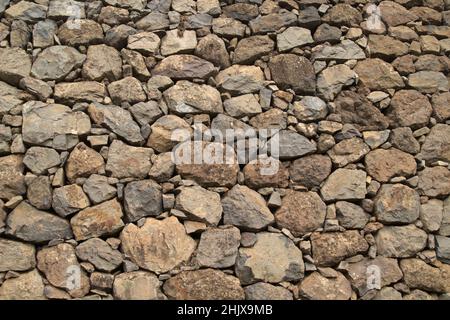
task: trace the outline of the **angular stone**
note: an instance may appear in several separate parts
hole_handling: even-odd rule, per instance
[[[81,187],[75,184],[67,185],[59,188],[55,188],[53,192],[53,197],[52,206],[56,213],[63,217],[65,217],[69,215],[87,207],[90,205],[89,200],[85,193],[83,191]]]
[[[47,15],[48,18],[57,20],[67,18],[71,18],[76,17],[81,18],[85,18],[85,12],[84,3],[82,2],[71,0],[66,1],[62,0],[50,0]]]
[[[268,36],[260,36],[256,35],[258,36],[254,36],[242,39],[238,44],[234,52],[233,63],[238,64],[251,64],[257,59],[268,54],[273,51],[275,44]]]
[[[360,80],[363,85],[372,90],[378,90],[395,89],[404,87],[404,83],[403,80],[397,71],[389,64],[378,58],[374,58],[372,59],[366,59],[358,62],[354,69]]]
[[[42,300],[46,299],[44,293],[44,285],[43,280],[36,268],[26,273],[20,274],[18,277],[5,280],[0,289],[0,300]]]
[[[67,177],[70,183],[75,183],[77,178],[90,176],[92,174],[102,172],[104,169],[104,161],[102,156],[94,150],[88,147],[83,143],[79,143],[72,151],[69,156],[66,163],[65,169]]]
[[[419,19],[416,15],[409,11],[401,5],[395,2],[391,1],[382,1],[379,6],[380,14],[381,19],[389,26],[396,26],[404,24]]]
[[[277,34],[277,47],[280,52],[288,51],[294,48],[303,46],[305,45],[315,43],[311,35],[311,31],[305,28],[297,27],[290,27],[286,29],[286,30],[279,34]]]
[[[124,139],[129,143],[134,144],[140,144],[143,140],[138,124],[133,119],[129,111],[120,107],[111,105],[107,106],[95,103],[89,105],[88,112],[93,121],[97,124],[106,127]]]
[[[246,27],[244,24],[232,18],[222,17],[213,19],[212,26],[213,33],[221,37],[226,38],[232,38],[236,37],[241,38],[244,36]]]
[[[307,122],[324,119],[328,112],[327,106],[325,102],[319,98],[314,96],[305,96],[299,101],[295,101],[293,104],[293,113],[298,120]]]
[[[227,113],[231,116],[237,118],[241,118],[245,116],[252,116],[258,114],[262,112],[261,106],[256,98],[252,94],[240,95],[242,96],[233,97],[224,101],[224,107]]]
[[[331,172],[332,167],[332,163],[329,157],[325,155],[314,154],[302,157],[293,161],[289,169],[290,178],[295,182],[304,186],[310,189],[318,186],[328,177]]]
[[[72,297],[77,298],[82,297],[88,293],[90,288],[89,279],[78,263],[74,248],[70,244],[62,243],[55,246],[43,248],[37,253],[38,269],[45,274],[46,278],[53,286],[67,290]],[[79,276],[77,285],[73,286],[73,284],[68,277],[76,271]]]
[[[432,163],[437,161],[441,161],[450,162],[450,125],[441,124],[437,124],[432,127],[423,144],[422,145],[420,153],[418,154],[418,158],[427,162]]]
[[[426,203],[420,205],[420,220],[423,224],[423,229],[428,232],[435,232],[439,230],[441,226],[441,223],[443,219],[443,211],[444,207],[442,201],[437,199],[431,199]]]
[[[25,181],[23,173],[24,172],[23,157],[20,155],[8,155],[10,156],[0,157],[0,199],[9,199],[15,196],[23,194],[26,192],[26,188]]]
[[[208,85],[203,85],[197,84],[187,81],[180,81],[168,89],[163,93],[166,103],[170,110],[178,114],[209,113],[215,114],[223,112],[223,109],[220,94],[216,89]]]
[[[356,137],[352,137],[354,138],[344,140],[340,142],[327,152],[330,157],[335,165],[339,167],[343,167],[350,163],[358,161],[370,151],[369,146],[361,139]]]
[[[112,177],[119,178],[127,178],[131,177],[136,178],[146,178],[151,167],[151,163],[150,159],[154,152],[150,148],[146,148],[129,146],[118,140],[114,140],[110,146],[108,154],[108,159],[106,165],[106,172],[110,173]]]
[[[39,243],[46,242],[57,239],[69,239],[73,237],[70,225],[67,221],[53,214],[38,210],[25,202],[21,202],[7,217],[7,234],[13,235],[15,237],[28,242]]]
[[[350,257],[354,256],[360,253],[364,253],[368,250],[369,246],[365,239],[355,230],[349,230],[351,231],[322,233],[314,233],[311,235],[312,253],[315,263],[320,266],[334,266],[344,259]]]
[[[161,75],[169,77],[173,79],[206,79],[216,73],[216,69],[212,63],[210,62],[195,56],[186,54],[181,54],[177,55],[172,55],[164,59],[155,66],[152,71],[152,75]]]
[[[230,59],[224,42],[221,38],[214,34],[209,34],[199,40],[195,50],[195,54],[200,57],[211,62],[216,66],[223,68],[226,68],[230,66]]]
[[[290,26],[296,24],[297,20],[297,16],[293,13],[283,9],[276,13],[272,13],[262,16],[257,17],[249,22],[249,25],[253,33],[258,34],[268,33],[271,32],[275,32],[284,27]]]
[[[336,107],[336,111],[341,117],[343,123],[353,124],[359,131],[372,130],[385,130],[389,125],[386,117],[364,96],[352,91],[342,91],[334,101]]]
[[[67,83],[60,83],[56,84],[55,89],[54,96],[57,101],[71,105],[80,102],[102,102],[106,95],[106,89],[104,84],[102,83],[91,81],[81,81],[83,82]]]
[[[244,287],[245,295],[247,300],[293,300],[292,293],[287,289],[281,286],[277,286],[262,282],[260,282]]]
[[[166,13],[154,12],[152,12],[147,15],[141,19],[137,21],[136,26],[139,29],[150,31],[162,30],[168,28],[170,23],[168,16]]]
[[[323,60],[327,61],[332,60],[344,61],[349,60],[361,60],[366,58],[364,51],[355,43],[349,40],[342,40],[340,44],[334,45],[321,45],[315,47],[312,53],[312,57],[316,60]]]
[[[108,90],[112,100],[114,103],[119,105],[125,102],[132,104],[145,101],[147,100],[147,97],[140,82],[136,78],[132,77],[127,77],[120,80],[113,82],[108,85]]]
[[[222,200],[224,224],[234,225],[243,229],[253,231],[263,229],[274,222],[274,217],[268,208],[264,199],[256,192],[245,186],[235,185],[225,196]]]
[[[178,143],[187,139],[190,135],[192,131],[189,125],[185,120],[174,115],[165,115],[154,122],[151,128],[151,133],[148,140],[147,145],[152,148],[159,152],[167,152],[172,150]],[[175,130],[181,130],[178,132],[186,133],[186,136],[178,136]]]
[[[208,229],[202,233],[197,250],[196,258],[200,266],[215,268],[224,268],[231,267],[235,264],[241,237],[239,229],[235,227],[230,226],[223,228],[214,228]]]
[[[279,158],[282,160],[292,159],[312,153],[316,151],[316,145],[314,141],[311,141],[307,138],[291,130],[281,130],[270,140],[269,144],[272,145],[273,141],[272,139],[277,139],[278,141],[273,144],[279,143],[279,151],[271,150],[275,153],[278,152]]]
[[[400,267],[404,275],[404,282],[411,288],[417,288],[423,290],[440,293],[448,292],[450,289],[450,266],[446,265],[443,265],[439,268],[431,266],[419,259],[403,259],[400,263]]]
[[[212,269],[201,269],[203,270],[189,271],[184,271],[166,281],[163,287],[164,291],[169,298],[179,300],[244,300],[244,291],[241,286],[238,279],[234,276],[228,275],[221,271]]]
[[[164,115],[156,101],[149,101],[147,102],[142,102],[132,105],[129,109],[134,119],[142,126],[146,124],[151,124],[155,122],[159,118]]]
[[[127,48],[131,50],[135,50],[145,55],[155,54],[158,50],[161,42],[159,36],[152,32],[141,32],[139,33],[133,34],[128,37],[128,43]]]
[[[342,35],[341,31],[338,27],[332,26],[326,23],[322,23],[316,30],[314,34],[314,40],[317,42],[322,42],[337,43],[339,42]]]
[[[379,57],[385,59],[390,59],[402,56],[408,53],[409,49],[408,45],[403,42],[388,36],[382,35],[370,34],[368,44],[368,49],[373,57]]]
[[[122,77],[122,60],[119,52],[115,48],[107,46],[108,45],[94,45],[89,47],[87,53],[87,57],[86,61],[83,66],[82,73],[83,77],[90,80],[99,81],[104,80],[102,79],[107,78],[111,81],[118,80]]]
[[[344,3],[338,3],[331,7],[322,18],[322,21],[332,24],[340,26],[342,25],[349,26],[359,25],[363,20],[361,12],[354,8],[350,4]]]
[[[163,300],[165,297],[160,290],[158,277],[150,272],[140,271],[134,271],[132,272],[127,272],[119,274],[115,277],[113,287],[114,297],[121,300]]]
[[[32,180],[27,186],[27,198],[31,205],[39,209],[45,210],[51,208],[52,204],[52,190],[50,180],[47,176],[38,176]]]
[[[386,224],[406,224],[411,223],[417,220],[419,216],[420,198],[416,191],[402,184],[383,184],[374,200],[374,212],[377,216],[377,220]]]
[[[74,48],[66,46],[53,46],[43,50],[38,56],[36,60],[35,60],[31,69],[31,75],[42,80],[56,80],[56,81],[64,79],[71,71],[82,66],[84,61],[86,60],[86,56],[80,53]]]
[[[123,230],[120,236],[123,252],[135,263],[142,268],[158,273],[164,273],[171,270],[190,258],[195,249],[196,245],[195,241],[187,235],[183,226],[174,216],[162,220],[158,220],[151,218],[147,218],[143,226],[139,228],[133,224],[128,224]]]
[[[92,174],[83,184],[83,190],[94,204],[97,204],[107,200],[109,200],[115,197],[117,192],[115,187],[111,186],[108,182],[108,177],[102,176],[96,174]]]
[[[426,168],[418,173],[419,178],[418,187],[419,193],[430,197],[447,196],[450,192],[450,171],[444,167],[440,166],[430,168]]]
[[[260,281],[272,283],[278,283],[284,281],[296,281],[302,278],[304,273],[304,265],[301,251],[297,248],[291,240],[285,236],[281,234],[265,232],[256,233],[256,242],[252,248],[240,248],[238,257],[236,261],[235,270],[236,274],[239,278],[242,284],[250,284]]]
[[[365,258],[358,262],[350,264],[344,268],[349,277],[349,279],[352,285],[358,292],[362,296],[370,290],[368,287],[368,281],[371,275],[370,271],[372,267],[375,270],[379,269],[380,279],[379,285],[382,287],[395,283],[400,280],[403,276],[396,259],[387,258],[379,256],[374,259]]]
[[[380,229],[376,235],[377,253],[381,256],[397,258],[403,258],[412,257],[425,248],[427,241],[427,234],[422,230],[413,225],[408,225],[404,226],[387,226]]]
[[[370,215],[365,212],[361,207],[352,203],[344,201],[339,201],[335,203],[336,209],[336,217],[339,222],[339,225],[347,229],[363,229],[368,222],[370,217]]]
[[[2,63],[0,66],[0,80],[4,81],[12,85],[16,86],[22,78],[29,76],[30,74],[32,64],[30,56],[23,50],[19,48],[0,48],[0,60]]]
[[[29,270],[34,268],[36,264],[35,255],[35,248],[33,245],[11,240],[0,238],[0,272],[15,271],[24,271]],[[236,248],[236,254],[237,252],[237,246]]]
[[[33,2],[25,1],[20,1],[15,4],[10,6],[4,13],[6,18],[13,20],[22,20],[28,23],[33,23],[39,20],[45,19],[47,11],[47,6],[41,5]]]
[[[108,243],[98,238],[93,238],[83,242],[76,247],[76,254],[79,259],[89,262],[93,264],[97,270],[108,272],[111,272],[122,264],[122,257],[121,253],[117,250],[112,249]]]
[[[370,152],[366,155],[365,160],[366,169],[368,174],[380,182],[388,182],[392,177],[401,176],[410,177],[416,173],[416,162],[413,156],[394,148],[388,149],[377,149]]]
[[[217,225],[220,221],[222,217],[222,206],[220,200],[220,195],[214,192],[210,191],[198,186],[182,188],[180,193],[176,196],[176,208],[185,212],[187,216],[193,220],[204,222],[209,225]]]
[[[317,90],[320,96],[321,96],[328,101],[332,101],[336,96],[343,88],[351,85],[355,82],[357,78],[357,74],[345,65],[341,64],[327,68],[320,73],[317,79]]]
[[[293,235],[298,237],[322,227],[326,214],[326,206],[323,202],[318,194],[314,192],[305,192],[289,191],[282,201],[282,205],[275,214],[275,219],[276,223],[279,227],[288,229]]]
[[[103,38],[104,36],[102,27],[96,22],[92,20],[84,19],[70,19],[61,26],[58,31],[58,36],[62,44],[70,46],[78,46],[96,44],[103,42]]]
[[[416,89],[423,93],[433,93],[441,91],[447,91],[449,88],[449,84],[448,80],[444,74],[440,72],[432,71],[420,71],[409,75],[408,80],[408,85]]]
[[[295,91],[299,93],[315,93],[316,88],[314,67],[311,62],[306,58],[292,54],[280,54],[270,59],[269,66],[273,80],[282,88],[290,87]]]
[[[391,127],[406,127],[419,128],[427,125],[429,121],[432,112],[432,108],[426,96],[423,95],[417,91],[413,90],[400,90],[395,93],[391,101],[390,106],[386,114],[390,121]]]
[[[318,272],[314,272],[301,281],[299,286],[300,294],[303,297],[309,300],[349,300],[351,296],[352,292],[350,283],[345,277],[345,276],[338,272],[336,278],[327,278],[322,275]]]
[[[218,73],[215,79],[217,83],[218,87],[229,92],[233,95],[239,95],[249,93],[253,93],[259,91],[263,85],[265,79],[262,71],[259,67],[255,66],[248,66],[234,65]]]
[[[53,89],[45,82],[31,77],[26,77],[20,80],[19,86],[31,94],[32,94],[42,101],[46,101],[53,93]]]
[[[45,21],[40,21],[34,25],[33,30],[33,46],[36,48],[43,48],[53,46],[54,42],[54,38],[57,33],[58,27],[56,22],[52,20],[43,20]]]
[[[163,212],[161,187],[152,180],[143,180],[139,181],[135,181],[128,183],[124,190],[124,208],[128,221],[133,222],[147,216],[156,216]]]
[[[287,181],[289,176],[289,172],[282,162],[273,158],[264,157],[260,157],[259,159],[252,160],[244,167],[243,172],[245,180],[245,184],[251,188],[256,189],[267,187],[283,187],[287,185]]]
[[[392,146],[400,150],[408,153],[415,154],[420,151],[420,145],[413,135],[411,128],[407,127],[399,127],[401,128],[396,128],[391,131],[390,138],[390,142]]]
[[[323,185],[320,190],[322,197],[324,201],[341,200],[345,200],[364,199],[367,192],[366,187],[366,173],[361,170],[357,170],[345,169],[339,168],[332,173],[327,179]]]
[[[60,157],[58,153],[54,150],[49,148],[37,147],[30,147],[27,151],[23,159],[23,162],[27,168],[31,170],[34,173],[38,175],[47,173],[47,170],[60,164]]]
[[[116,199],[113,199],[85,209],[76,214],[70,221],[76,240],[78,241],[101,236],[111,235],[123,228],[124,224],[121,218],[123,216],[121,207],[119,203]]]
[[[434,113],[434,114],[437,119],[442,121],[450,118],[450,108],[449,110],[448,105],[450,102],[450,93],[448,92],[443,92],[445,93],[436,94],[432,96],[432,100],[431,100]]]
[[[166,32],[166,35],[162,38],[161,43],[161,54],[165,56],[180,53],[184,53],[193,52],[196,47],[197,43],[197,39],[195,31],[191,30],[185,30],[181,36],[177,30],[171,30]]]

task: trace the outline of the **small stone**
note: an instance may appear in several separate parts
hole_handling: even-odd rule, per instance
[[[83,191],[86,193],[93,204],[97,204],[107,200],[109,200],[115,197],[117,192],[115,187],[111,186],[108,182],[107,177],[95,174],[93,174],[83,183]]]
[[[160,41],[159,37],[155,34],[151,32],[142,32],[133,34],[128,37],[128,43],[127,48],[131,50],[135,50],[142,53],[142,54],[147,55],[156,53],[160,45]]]
[[[287,289],[280,286],[277,286],[262,282],[260,282],[244,287],[245,295],[247,300],[293,300],[293,296],[291,292]]]
[[[444,167],[440,166],[430,168],[426,168],[418,173],[419,178],[418,187],[419,193],[431,197],[444,196],[450,194],[450,171]]]
[[[314,41],[309,30],[305,28],[297,27],[290,27],[286,29],[286,30],[279,34],[277,34],[277,47],[280,52],[291,50],[291,49],[313,43]]]
[[[127,219],[131,222],[135,222],[144,217],[149,216],[156,216],[163,212],[162,203],[162,197],[161,188],[158,184],[151,180],[142,180],[140,181],[135,181],[128,183],[124,190],[124,207]]]
[[[400,75],[394,69],[391,65],[378,58],[372,59],[366,59],[358,62],[354,70],[358,76],[361,83],[371,90],[384,90],[392,88],[396,89],[404,87],[404,83]]]
[[[101,26],[93,20],[83,19],[69,19],[68,21],[61,25],[58,31],[58,36],[62,44],[70,46],[80,46],[84,45],[97,44],[103,42],[104,35]]]
[[[205,189],[199,186],[195,186],[193,187],[186,187],[181,189],[181,191],[176,198],[176,203],[175,208],[183,211],[192,219],[207,223],[209,225],[217,225],[222,217],[222,207],[219,194]]]
[[[49,148],[37,147],[32,147],[28,149],[23,160],[23,162],[29,170],[38,175],[47,173],[47,170],[60,164],[60,158],[58,153],[54,150]]]
[[[108,85],[108,90],[112,100],[114,103],[119,105],[125,102],[132,104],[145,101],[147,100],[147,97],[140,82],[136,78],[132,77],[127,77],[120,80],[113,82]]]
[[[357,78],[357,74],[345,65],[341,64],[327,68],[320,73],[317,79],[317,91],[325,100],[330,101],[334,99],[337,94],[341,92],[342,88],[349,86],[354,83]]]
[[[339,225],[347,229],[363,229],[368,222],[370,216],[359,206],[349,202],[343,201],[337,201],[336,204],[336,216],[339,222]]]
[[[36,268],[28,272],[20,274],[17,278],[13,278],[5,280],[0,288],[0,300],[45,300],[44,291],[44,287],[43,280]]]
[[[63,187],[54,189],[53,196],[52,207],[60,216],[65,217],[69,215],[87,207],[90,205],[89,200],[85,193],[83,191],[81,187],[75,184],[64,186]]]
[[[83,143],[79,143],[72,151],[69,156],[66,163],[65,169],[66,175],[70,183],[75,183],[76,179],[82,177],[87,177],[94,173],[98,173],[104,170],[104,161],[102,156],[94,150],[88,147]]]
[[[257,35],[242,39],[238,44],[234,52],[233,63],[240,64],[251,64],[257,59],[268,54],[273,50],[275,45],[273,41],[267,36],[259,36]]]
[[[449,275],[450,267],[447,265],[443,265],[439,268],[434,267],[427,264],[423,261],[418,259],[404,259],[400,261],[400,267],[404,275],[404,282],[411,288],[417,288],[423,290],[441,293],[450,291],[450,279]]]
[[[109,244],[102,240],[98,238],[92,238],[80,244],[76,247],[76,253],[77,257],[84,261],[87,261],[91,263],[95,266],[97,270],[108,272],[112,271],[122,264],[122,257],[121,253],[117,250],[112,249]]]
[[[439,230],[441,226],[441,223],[443,219],[443,209],[444,209],[442,201],[437,199],[431,199],[426,203],[420,205],[420,220],[423,224],[424,231],[431,232],[435,232]]]
[[[188,79],[207,78],[211,76],[217,72],[213,64],[205,60],[200,58],[193,55],[186,54],[170,55],[164,59],[154,67],[152,71],[152,75],[161,75],[169,77],[173,79]]]
[[[110,81],[119,80],[122,76],[122,60],[119,52],[115,48],[107,46],[102,44],[103,45],[94,45],[89,47],[87,53],[87,57],[86,61],[83,66],[82,73],[83,77],[95,81],[100,81],[107,77]]]

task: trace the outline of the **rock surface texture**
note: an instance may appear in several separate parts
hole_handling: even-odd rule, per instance
[[[0,300],[7,299],[212,299],[355,300],[386,299],[450,299],[450,0],[115,0],[0,0]],[[74,273],[81,281],[69,282]]]

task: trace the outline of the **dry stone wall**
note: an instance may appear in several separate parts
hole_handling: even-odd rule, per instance
[[[404,0],[386,1],[354,0],[179,0],[0,0],[0,299],[422,299],[449,299],[450,289],[450,101],[448,74],[450,66],[450,0]],[[176,162],[173,150],[190,150],[197,133],[203,133],[198,153],[228,152],[223,161],[209,162]],[[268,131],[267,140],[252,149],[250,131],[259,136]],[[212,133],[236,132],[241,131],[226,143]],[[242,158],[234,139],[249,153]],[[267,174],[267,160],[277,168]]]

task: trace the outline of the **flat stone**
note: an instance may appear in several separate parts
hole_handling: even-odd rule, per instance
[[[117,192],[115,187],[111,186],[108,182],[108,178],[107,177],[95,174],[93,174],[83,183],[83,191],[86,193],[93,204],[97,204],[107,200],[109,200],[115,197]]]
[[[349,40],[342,40],[341,43],[334,45],[320,45],[315,47],[312,53],[313,58],[316,60],[323,60],[327,61],[332,60],[344,61],[349,60],[361,60],[366,58],[364,51],[355,43]]]
[[[276,159],[272,158],[265,157],[261,157],[258,159],[252,160],[244,167],[243,172],[246,185],[253,189],[257,189],[265,187],[282,187],[286,186],[289,174],[287,169],[282,162]]]
[[[84,240],[96,237],[111,235],[119,231],[125,225],[121,219],[123,215],[121,207],[119,203],[116,199],[113,199],[85,209],[76,214],[70,221],[75,237],[77,241]]]
[[[448,80],[444,74],[440,72],[432,71],[420,71],[409,75],[408,80],[408,84],[415,89],[423,93],[433,93],[441,91],[446,91],[449,89],[449,85]]]
[[[445,196],[450,193],[450,171],[444,167],[440,166],[430,168],[426,168],[418,173],[419,178],[418,189],[420,194],[423,194],[430,197]]]
[[[135,10],[139,11],[144,9],[146,5],[147,1],[143,0],[106,0],[105,2],[113,6],[117,6],[122,8]]]
[[[258,34],[268,33],[271,32],[275,32],[284,27],[290,26],[296,24],[297,20],[297,16],[291,12],[282,9],[279,12],[257,17],[249,22],[249,25],[253,33]]]
[[[167,152],[172,150],[178,143],[187,139],[191,135],[192,130],[187,122],[183,119],[177,116],[173,115],[165,115],[153,123],[151,127],[151,133],[146,145],[154,149],[158,152]],[[173,132],[178,129],[181,134],[181,132],[186,133],[186,136],[182,135],[179,136]]]
[[[157,52],[159,48],[161,41],[159,37],[155,33],[151,32],[138,32],[140,33],[133,34],[128,37],[128,43],[127,48],[131,50],[135,50],[145,55],[153,54]]]
[[[27,184],[27,198],[31,205],[38,209],[46,210],[51,208],[52,204],[52,188],[50,183],[50,179],[46,176],[38,176],[31,181],[31,182]]]
[[[56,84],[55,89],[54,96],[57,101],[63,103],[71,105],[81,102],[103,102],[106,95],[106,89],[104,84],[99,82],[91,81],[80,81],[82,82],[68,83],[60,83]]]
[[[262,71],[259,67],[255,66],[248,66],[234,65],[219,72],[215,79],[217,83],[218,87],[229,92],[233,95],[238,95],[257,92],[262,88],[265,79]]]
[[[299,134],[294,131],[288,130],[281,130],[270,140],[269,144],[275,143],[273,144],[279,143],[278,157],[282,160],[293,159],[312,153],[316,151],[316,145],[314,141],[311,141],[307,138]],[[278,141],[274,143],[273,139],[277,139]],[[278,151],[272,150],[273,153]]]
[[[366,169],[368,174],[380,182],[388,182],[392,177],[401,176],[410,177],[416,173],[416,162],[413,156],[394,148],[388,149],[377,149],[370,152],[366,155],[365,160]]]
[[[142,143],[144,139],[141,134],[139,126],[133,119],[129,111],[120,107],[111,105],[107,106],[95,103],[89,105],[88,112],[92,120],[97,124],[106,127],[131,144],[138,144]]]
[[[330,149],[327,153],[330,157],[335,165],[339,167],[343,167],[350,163],[358,161],[367,154],[370,150],[369,146],[361,139],[356,137],[351,138],[343,140],[335,145],[332,149]]]
[[[370,34],[368,44],[368,49],[373,57],[380,57],[386,59],[390,59],[398,57],[398,56],[402,56],[408,53],[409,49],[408,45],[401,41],[388,36],[382,35]]]
[[[284,281],[296,281],[302,278],[304,273],[304,265],[301,251],[297,248],[291,240],[282,234],[264,232],[256,233],[257,240],[253,247],[249,248],[240,248],[238,257],[236,261],[235,271],[242,284],[251,284],[260,281],[272,283],[278,283]]]
[[[136,26],[139,30],[140,29],[148,31],[153,31],[162,30],[168,28],[170,23],[168,16],[166,13],[156,12],[152,12],[147,15],[141,19],[137,21]]]
[[[295,182],[300,184],[308,188],[318,187],[329,175],[331,172],[332,167],[332,163],[329,157],[325,155],[313,154],[306,156],[302,157],[293,161],[289,169],[290,178]]]
[[[450,162],[450,125],[441,124],[437,124],[432,127],[423,144],[422,145],[420,153],[418,154],[418,158],[427,162],[432,163],[437,161],[441,161]]]
[[[108,243],[98,238],[93,238],[83,242],[76,247],[76,254],[79,259],[89,262],[93,264],[97,270],[108,272],[111,272],[122,264],[122,254],[117,250],[112,249]]]
[[[365,212],[361,207],[350,202],[344,201],[339,201],[335,203],[336,209],[336,217],[339,222],[339,225],[347,229],[363,229],[368,222],[370,217],[370,215]]]
[[[279,34],[277,34],[277,47],[280,52],[287,51],[297,47],[301,47],[310,44],[315,43],[311,35],[311,31],[305,28],[297,27],[288,27],[286,30]]]
[[[12,85],[16,86],[22,78],[26,77],[30,75],[31,67],[32,66],[31,57],[23,50],[19,48],[0,48],[0,59],[2,63],[0,67],[0,80],[4,81]]]
[[[306,122],[321,120],[325,118],[328,112],[327,105],[323,100],[318,97],[312,96],[305,96],[299,101],[295,101],[293,104],[293,113],[298,120]]]
[[[273,51],[275,44],[268,36],[258,35],[242,39],[238,44],[234,52],[233,63],[238,64],[251,64],[257,59],[268,54]]]
[[[58,37],[62,44],[70,46],[78,46],[96,44],[103,42],[103,38],[104,36],[102,27],[96,22],[92,20],[84,19],[69,19],[68,21],[61,25],[58,31]]]
[[[241,237],[239,229],[235,227],[230,226],[223,228],[212,228],[208,229],[201,234],[199,245],[198,245],[196,258],[200,266],[215,268],[226,268],[231,267],[235,264]]]
[[[377,251],[378,255],[388,257],[401,258],[414,257],[419,252],[425,248],[427,240],[427,234],[422,230],[413,225],[407,225],[405,226],[387,226],[380,229],[376,235]]]
[[[19,239],[29,242],[38,243],[47,242],[56,239],[69,239],[73,237],[69,223],[64,219],[52,214],[38,210],[25,202],[21,202],[8,216],[6,223],[7,223],[7,233]]]
[[[337,273],[337,278],[327,278],[323,276],[318,272],[314,272],[301,281],[299,286],[299,290],[300,295],[306,299],[311,300],[349,300],[351,296],[352,292],[350,282],[341,273]]]
[[[423,229],[428,232],[435,232],[439,230],[441,226],[441,223],[443,219],[443,211],[444,207],[442,201],[437,199],[430,199],[428,202],[420,205],[420,220],[423,224]]]
[[[334,266],[344,259],[354,256],[360,253],[364,253],[368,250],[369,246],[365,239],[355,230],[349,230],[351,231],[322,233],[314,233],[311,235],[312,253],[315,263],[320,266]]]
[[[35,248],[33,245],[11,240],[0,238],[0,272],[15,271],[24,271],[29,270],[34,268],[36,264],[35,253]],[[237,247],[236,252],[237,254]]]
[[[156,216],[163,212],[161,187],[152,180],[143,180],[139,181],[135,181],[128,183],[124,190],[124,208],[128,221],[133,222],[147,216]]]
[[[195,56],[187,54],[181,54],[177,55],[172,55],[164,59],[155,66],[152,71],[152,75],[161,75],[169,77],[173,79],[206,79],[216,73],[216,69],[212,63],[210,62]]]
[[[355,82],[357,78],[357,74],[345,65],[341,64],[327,68],[320,73],[317,79],[317,90],[320,96],[324,98],[325,100],[330,101],[334,100],[337,94],[340,93],[343,88],[351,85]]]
[[[276,223],[279,227],[288,229],[293,235],[298,237],[322,227],[326,214],[326,206],[323,202],[318,194],[314,192],[304,192],[290,191],[282,200],[282,204],[275,214],[275,219]]]
[[[417,154],[420,150],[420,145],[413,135],[411,128],[407,127],[400,127],[392,130],[390,136],[389,142],[396,148],[407,153],[413,154]]]
[[[191,219],[203,222],[209,225],[217,225],[220,221],[222,217],[222,206],[220,202],[220,195],[214,192],[205,189],[199,186],[195,186],[193,187],[188,187],[182,188],[180,193],[177,195],[175,208],[183,211]]]
[[[151,167],[151,163],[150,159],[153,154],[152,149],[148,148],[129,146],[119,140],[114,140],[110,146],[108,154],[108,158],[105,169],[112,177],[121,178],[125,178],[132,177],[141,179],[146,177]]]
[[[395,93],[391,101],[389,109],[387,111],[387,116],[389,119],[392,127],[406,127],[419,128],[427,125],[429,121],[432,112],[432,108],[426,96],[423,95],[417,91],[413,90],[400,90]]]
[[[114,297],[115,297],[121,300],[161,300],[166,299],[160,288],[158,277],[152,273],[143,271],[135,271],[131,272],[127,272],[119,274],[115,277],[113,287]]]
[[[221,271],[212,269],[201,269],[203,270],[188,271],[184,271],[166,281],[163,287],[164,291],[169,298],[179,300],[244,300],[244,291],[241,286],[238,279]]]
[[[161,39],[161,54],[165,56],[180,53],[186,53],[193,52],[196,47],[197,43],[197,39],[195,31],[191,30],[185,30],[182,35],[178,34],[178,30],[171,30],[165,33],[167,34]]]
[[[79,1],[69,0],[70,1],[58,0],[50,0],[49,3],[47,15],[48,18],[57,20],[67,18],[74,18],[72,17],[84,18],[86,17],[85,12],[84,3]]]
[[[213,18],[212,27],[213,33],[221,37],[226,38],[233,38],[235,37],[242,38],[245,34],[246,25],[239,21],[232,18],[224,17],[219,17],[214,19]]]
[[[114,48],[103,44],[101,45],[93,45],[88,48],[86,61],[83,66],[82,73],[83,77],[89,79],[89,80],[100,81],[107,77],[110,81],[119,80],[122,76],[122,60],[119,52]]]
[[[195,54],[200,57],[213,63],[214,65],[224,69],[230,66],[230,59],[224,42],[221,38],[214,34],[209,34],[199,40],[195,50]]]
[[[123,252],[135,263],[142,268],[157,273],[164,273],[171,270],[176,267],[181,263],[188,260],[194,251],[196,246],[195,241],[187,235],[183,226],[174,216],[162,220],[158,220],[151,218],[147,218],[143,226],[139,228],[133,224],[128,224],[123,230],[120,236]]]
[[[4,12],[5,17],[11,20],[22,20],[28,23],[34,23],[40,20],[45,19],[47,11],[47,6],[41,5],[33,2],[25,1],[21,1],[11,6]]]
[[[360,80],[363,85],[372,90],[378,90],[395,89],[404,87],[404,83],[403,80],[397,71],[388,63],[378,58],[374,58],[372,59],[366,59],[358,62],[354,69]]]
[[[382,1],[379,6],[380,16],[385,23],[389,26],[396,26],[406,24],[419,18],[414,14],[402,6],[402,5],[392,1]]]
[[[322,18],[324,22],[340,26],[342,25],[349,26],[359,25],[363,20],[361,12],[354,8],[350,4],[344,3],[338,3],[330,8]]]
[[[423,261],[418,259],[404,259],[400,261],[400,267],[404,275],[404,282],[411,288],[417,288],[423,290],[440,293],[448,292],[450,289],[450,266],[446,265],[443,265],[439,268],[427,264]]]
[[[364,199],[367,192],[366,187],[366,173],[361,170],[357,170],[345,169],[339,168],[332,173],[325,181],[320,190],[322,197],[325,201],[340,200],[345,200]]]

